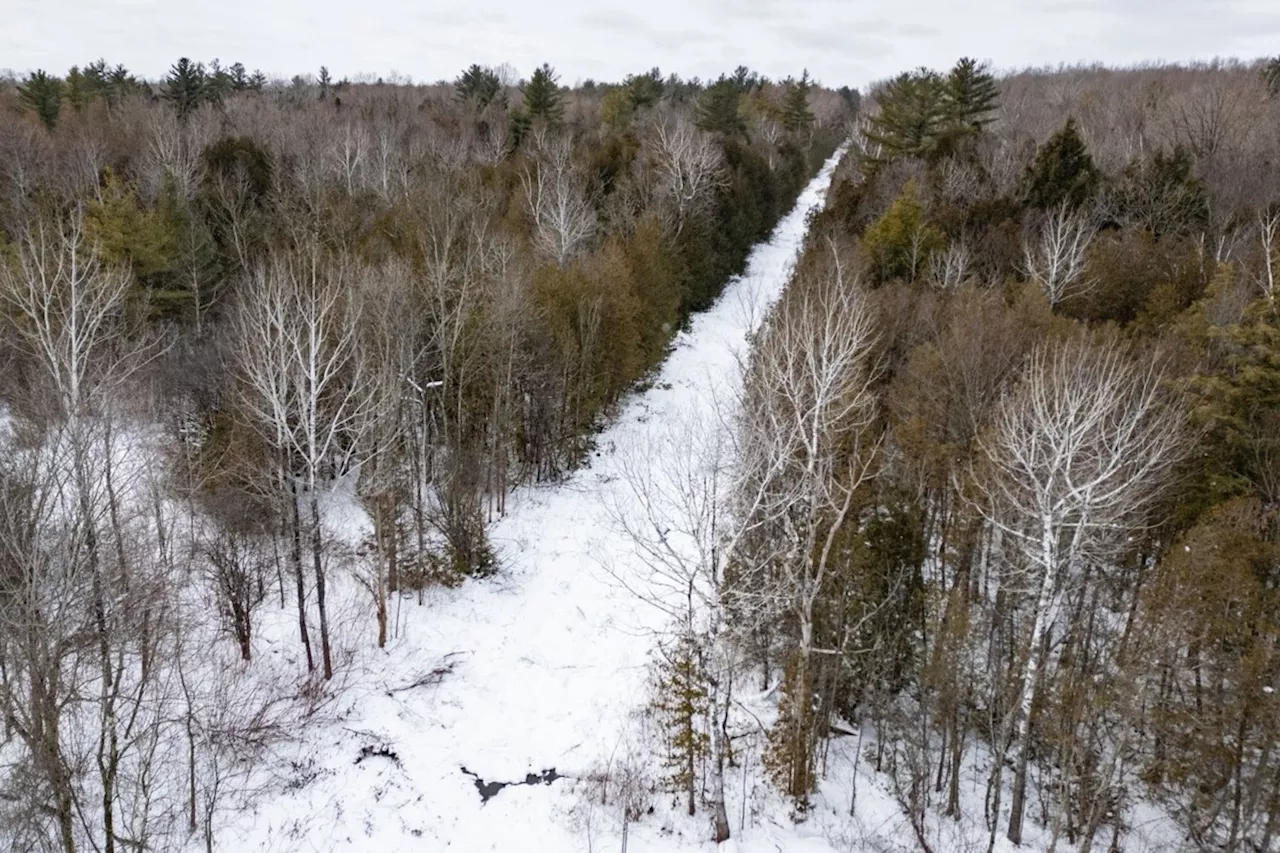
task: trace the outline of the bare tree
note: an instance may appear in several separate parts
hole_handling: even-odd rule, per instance
[[[1025,598],[1029,628],[1021,645],[1016,701],[1006,720],[1006,742],[998,748],[1014,747],[1016,768],[1008,836],[1016,844],[1021,840],[1032,716],[1047,658],[1054,650],[1064,604],[1070,592],[1122,551],[1129,536],[1145,524],[1172,469],[1184,452],[1183,414],[1162,392],[1163,373],[1153,360],[1135,361],[1121,345],[1077,338],[1062,344],[1042,347],[1033,354],[1017,385],[1008,393],[997,410],[990,431],[978,439],[990,473],[974,472],[985,501],[978,508],[1021,558],[1008,566],[1006,587]]]
[[[1086,265],[1088,249],[1096,233],[1096,227],[1091,217],[1062,203],[1047,214],[1034,234],[1024,237],[1023,248],[1025,271],[1044,291],[1051,305],[1056,305],[1066,298],[1087,292],[1093,285],[1086,276]]]
[[[563,266],[575,258],[594,236],[598,225],[595,212],[587,195],[586,182],[579,166],[574,162],[572,140],[566,135],[556,135],[544,130],[536,137],[532,167],[527,166],[521,176],[527,210],[534,226],[535,244],[540,252]]]
[[[724,774],[729,754],[728,719],[735,669],[731,635],[747,629],[741,622],[729,625],[729,603],[740,591],[729,568],[748,527],[727,512],[732,466],[728,445],[716,422],[705,422],[692,417],[675,417],[667,428],[650,436],[618,455],[626,490],[617,503],[609,507],[614,522],[634,546],[638,557],[638,580],[629,580],[630,574],[610,569],[633,594],[664,612],[672,621],[674,631],[694,660],[689,662],[706,696],[705,724],[711,758],[707,770],[713,838],[718,844],[731,836],[726,807]],[[694,814],[697,783],[696,759],[693,748],[686,743],[686,758],[691,765],[685,775],[690,814]],[[683,723],[690,727],[699,725],[691,710]]]
[[[936,287],[944,291],[954,291],[968,278],[973,262],[973,254],[966,239],[959,239],[951,242],[945,250],[935,251],[930,257],[929,281]]]
[[[121,462],[128,451],[117,412],[126,382],[161,349],[158,340],[142,335],[126,301],[133,283],[128,272],[102,263],[84,237],[79,211],[61,220],[38,219],[21,239],[15,264],[0,267],[0,296],[14,339],[30,360],[28,395],[17,415],[25,447],[5,447],[20,467],[6,473],[11,484],[20,483],[11,508],[19,526],[6,532],[15,566],[24,567],[11,614],[15,630],[31,631],[38,622],[49,637],[40,641],[50,660],[27,659],[25,668],[11,670],[30,709],[45,708],[27,745],[61,806],[73,801],[78,832],[101,839],[101,848],[108,853],[147,836],[152,793],[134,784],[138,774],[151,774],[159,737],[157,660],[166,641],[167,575],[151,557],[147,535],[130,498],[145,474]],[[60,721],[47,714],[68,714],[81,737],[95,734],[91,752],[80,753],[61,770],[56,765]],[[68,594],[68,606],[51,609],[38,598],[45,583]],[[62,686],[48,682],[50,663],[56,680],[76,669],[75,681]],[[64,846],[74,848],[63,817],[58,817]],[[91,785],[85,772],[89,766],[97,770]]]
[[[1256,214],[1262,257],[1262,268],[1260,280],[1263,293],[1269,301],[1274,302],[1277,294],[1277,269],[1280,265],[1280,246],[1277,241],[1280,236],[1280,206],[1274,205]]]
[[[126,299],[134,281],[128,271],[102,262],[86,238],[82,213],[78,211],[60,221],[39,217],[20,238],[15,265],[0,264],[0,304],[7,305],[13,338],[39,367],[39,373],[54,399],[57,417],[74,419],[88,414],[159,351],[158,341],[137,335],[136,316],[129,313]]]
[[[361,432],[369,425],[368,407],[379,400],[367,375],[369,369],[358,343],[359,302],[349,291],[354,282],[343,262],[326,259],[314,244],[295,255],[278,255],[259,268],[236,314],[237,359],[242,386],[242,406],[266,440],[280,453],[280,485],[292,496],[295,548],[301,534],[298,504],[304,490],[309,504],[311,552],[316,589],[324,677],[329,680],[333,673],[327,606],[319,490],[335,474],[346,471],[364,451]],[[307,645],[303,584],[300,564],[294,565],[298,584],[300,630]]]
[[[363,125],[348,121],[337,130],[329,141],[327,153],[327,165],[349,195],[357,189],[361,188],[371,155],[372,144],[368,132]]]
[[[741,479],[735,486],[737,506],[752,532],[742,556],[752,564],[769,567],[760,593],[775,600],[779,609],[794,619],[797,631],[794,682],[798,696],[808,696],[815,655],[837,653],[817,645],[816,622],[818,601],[836,562],[836,544],[852,518],[860,488],[870,479],[879,439],[874,429],[874,365],[871,354],[876,337],[861,285],[849,270],[840,248],[830,241],[810,266],[800,271],[758,335],[746,374],[743,413],[739,428]],[[816,744],[804,712],[797,712],[789,722],[788,791],[801,804],[807,803]]]
[[[658,194],[666,210],[666,215],[675,234],[680,234],[688,219],[702,213],[713,200],[715,191],[725,183],[725,175],[722,151],[712,135],[697,128],[691,119],[683,115],[665,115],[654,123],[650,144],[651,156],[657,169]]]

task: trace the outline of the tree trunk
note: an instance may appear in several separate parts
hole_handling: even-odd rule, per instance
[[[312,484],[310,492],[310,506],[312,519],[311,543],[319,617],[324,679],[331,680],[333,673],[330,637],[326,605],[326,584],[323,564],[321,523],[316,486]]]
[[[305,590],[305,581],[302,563],[301,524],[298,489],[295,478],[291,486],[291,501],[292,505],[291,522],[291,560],[295,573],[300,634],[306,655],[308,672],[313,672],[315,668],[314,659],[307,623],[307,614]]]
[[[723,697],[718,683],[712,683],[709,689],[712,744],[712,754],[709,803],[713,821],[713,841],[718,844],[730,839],[730,827],[727,815],[724,772],[728,750],[727,719],[732,686],[731,677],[726,677]]]

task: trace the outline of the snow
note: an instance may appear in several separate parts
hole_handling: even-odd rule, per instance
[[[809,211],[820,205],[838,157],[831,158],[768,240],[752,250],[745,273],[731,282],[715,306],[692,319],[650,388],[633,396],[598,438],[598,452],[566,484],[520,490],[508,501],[508,513],[491,530],[503,569],[491,579],[428,591],[422,607],[412,595],[391,604],[400,632],[384,653],[372,648],[372,619],[353,613],[343,621],[355,629],[364,618],[364,635],[348,638],[351,661],[332,721],[307,730],[290,760],[310,771],[227,826],[219,838],[239,850],[586,850],[589,842],[581,821],[569,817],[577,801],[574,779],[504,789],[483,805],[470,771],[486,781],[517,782],[551,768],[568,777],[584,776],[617,754],[620,741],[633,729],[633,712],[647,702],[646,679],[653,639],[666,617],[621,589],[613,574],[626,570],[630,549],[611,521],[610,507],[626,506],[627,494],[618,472],[618,457],[671,418],[698,418],[735,382],[748,332],[784,288],[804,236]],[[682,838],[633,827],[630,850],[668,849]],[[365,522],[349,508],[339,519],[330,500],[327,520],[351,540],[359,539]],[[278,642],[296,656],[287,608],[279,616]],[[355,763],[363,746],[388,747],[400,761],[373,755]],[[431,685],[410,687],[432,669],[449,669]],[[695,825],[679,828],[685,842],[698,843],[703,836]]]
[[[625,590],[629,580],[644,582],[631,543],[618,532],[614,514],[635,500],[621,474],[629,453],[661,445],[661,432],[673,423],[715,426],[737,381],[748,335],[784,288],[803,239],[809,212],[821,204],[838,156],[836,152],[767,241],[753,249],[745,274],[731,282],[714,307],[693,319],[649,388],[632,396],[599,437],[593,458],[565,484],[517,490],[491,533],[502,567],[492,578],[426,591],[422,605],[412,593],[391,602],[393,637],[385,651],[377,650],[370,598],[350,577],[335,584],[334,633],[340,672],[329,703],[292,742],[277,749],[263,774],[273,779],[246,810],[226,815],[215,846],[235,851],[610,851],[622,848],[619,814],[588,799],[588,776],[606,766],[640,765],[654,772],[654,736],[638,712],[648,701],[648,666],[655,641],[668,617]],[[866,731],[863,738],[838,738],[832,745],[827,774],[806,822],[796,825],[759,765],[764,737],[755,733],[736,745],[740,764],[728,771],[726,798],[734,838],[717,849],[730,853],[916,850],[915,839],[888,781],[865,759],[853,767],[859,740],[865,757],[875,738]],[[629,827],[625,849],[634,853],[712,850],[706,817],[687,818],[668,797],[657,796],[654,811]],[[966,759],[963,823],[929,814],[930,839],[938,851],[987,850],[982,798],[990,757],[975,747]],[[282,608],[264,616],[253,666],[296,667],[301,656],[290,595]],[[350,500],[337,493],[325,500],[326,523],[352,545],[367,534],[367,521]],[[775,697],[738,688],[743,712],[768,722]],[[476,781],[516,783],[553,768],[565,779],[504,787],[484,803]],[[1049,846],[1030,825],[1025,851]],[[847,814],[855,776],[858,790],[856,817]],[[1013,850],[1000,834],[995,849]]]

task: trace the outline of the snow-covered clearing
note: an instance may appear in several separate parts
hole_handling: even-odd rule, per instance
[[[294,783],[232,822],[222,835],[229,848],[263,850],[586,850],[583,821],[571,819],[575,779],[504,789],[483,804],[473,774],[486,781],[517,782],[548,769],[576,778],[616,756],[630,715],[647,701],[645,689],[653,636],[666,617],[624,591],[610,572],[625,572],[630,544],[616,531],[609,509],[626,503],[628,489],[619,476],[619,457],[664,423],[707,415],[735,381],[747,333],[784,288],[804,235],[807,214],[822,202],[836,158],[831,158],[769,240],[753,249],[745,275],[731,282],[715,307],[692,320],[650,388],[626,401],[616,421],[599,435],[595,456],[565,484],[519,490],[492,532],[503,569],[493,578],[429,592],[422,607],[411,594],[391,606],[400,631],[385,653],[372,648],[373,617],[355,622],[365,636],[350,638],[353,658],[334,712],[340,723],[319,725],[304,733],[287,758],[303,769]],[[330,523],[355,540],[364,521],[334,501],[329,504]],[[630,850],[667,849],[675,841],[641,827],[632,836]],[[285,611],[275,633],[288,655],[298,654]],[[363,747],[386,747],[399,761],[375,754],[358,761]],[[682,828],[686,842],[702,841],[701,822]],[[410,686],[438,668],[449,671],[419,686]]]
[[[724,404],[732,399],[748,335],[786,285],[812,209],[821,204],[840,151],[803,192],[796,207],[752,254],[745,275],[733,281],[713,308],[693,319],[650,388],[631,397],[599,439],[594,457],[565,484],[518,490],[491,532],[503,567],[494,578],[426,592],[422,605],[411,592],[391,604],[395,631],[386,651],[374,648],[375,627],[368,594],[348,578],[341,586],[334,621],[340,671],[329,706],[293,741],[276,751],[262,795],[239,814],[226,814],[216,842],[221,849],[265,851],[614,851],[650,853],[713,848],[705,814],[689,819],[669,797],[653,797],[653,810],[624,831],[617,802],[602,805],[588,795],[591,773],[631,765],[656,774],[658,739],[642,723],[654,644],[668,617],[624,588],[644,586],[644,573],[630,540],[618,530],[615,516],[636,499],[623,474],[639,457],[666,443],[673,423],[723,429]],[[796,826],[759,766],[763,735],[747,734],[734,746],[738,764],[728,770],[726,797],[733,838],[722,851],[891,851],[920,849],[886,776],[874,773],[865,758],[858,767],[857,816],[848,816],[857,744],[869,751],[874,734],[833,741],[824,782],[807,821]],[[930,844],[938,851],[987,850],[982,800],[988,761],[982,749],[972,749],[965,769],[964,822],[929,815]],[[253,667],[296,673],[301,653],[289,603],[262,618]],[[365,535],[368,521],[338,489],[326,502],[327,523],[353,546]],[[768,723],[775,699],[743,684],[735,715]],[[1050,846],[1029,824],[1024,851]],[[1138,832],[1128,840],[1135,849],[1157,849]],[[1000,834],[996,849],[1012,849]]]

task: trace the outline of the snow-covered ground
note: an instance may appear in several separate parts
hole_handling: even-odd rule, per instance
[[[647,664],[663,615],[622,590],[615,575],[627,571],[630,548],[610,516],[629,499],[619,473],[620,458],[663,424],[706,415],[734,382],[748,332],[783,289],[802,241],[808,213],[822,202],[836,158],[831,159],[766,242],[753,249],[745,274],[731,282],[714,308],[694,318],[649,389],[628,399],[615,422],[601,434],[592,460],[565,484],[520,490],[491,532],[503,566],[495,578],[429,592],[421,607],[412,596],[391,605],[400,631],[384,653],[372,648],[372,620],[351,614],[351,624],[364,626],[329,722],[312,727],[286,753],[296,775],[219,833],[230,850],[472,851],[617,849],[607,838],[621,828],[594,825],[581,814],[581,777],[617,756],[635,710],[646,703]],[[703,841],[700,823],[663,828],[659,819],[633,829],[630,850],[663,850]],[[566,777],[549,784],[508,787],[483,804],[474,779],[463,768],[487,781],[515,782],[553,768]],[[396,759],[375,755],[356,762],[364,747],[386,748]],[[297,639],[280,630],[280,645],[296,656]],[[362,520],[350,512],[340,523],[353,536]],[[434,670],[448,671],[414,686]]]
[[[729,284],[716,306],[694,318],[650,387],[627,400],[615,421],[601,433],[591,461],[564,484],[518,490],[491,533],[503,566],[494,577],[395,601],[391,610],[396,629],[386,651],[376,650],[370,600],[354,582],[338,580],[334,624],[341,671],[325,710],[278,750],[261,775],[270,779],[248,808],[226,815],[216,838],[218,849],[242,851],[615,851],[658,853],[712,848],[706,815],[688,818],[669,796],[652,797],[653,810],[624,831],[616,801],[604,804],[589,796],[592,776],[607,765],[617,777],[628,764],[654,775],[659,747],[639,712],[650,701],[649,663],[667,617],[626,590],[644,585],[645,571],[615,519],[636,499],[623,473],[641,455],[668,443],[672,423],[723,429],[724,402],[733,398],[748,334],[785,287],[812,209],[821,204],[838,156],[830,160],[768,240],[752,252],[746,273]],[[744,736],[725,784],[733,839],[719,849],[744,853],[919,850],[887,778],[853,761],[860,740],[866,753],[875,735],[864,731],[864,737],[834,740],[825,778],[806,822],[795,825],[760,767],[762,735]],[[975,747],[966,762],[962,823],[931,814],[926,821],[932,849],[951,852],[988,849],[982,802],[988,757]],[[300,653],[291,603],[266,617],[255,644],[255,671],[298,672]],[[340,490],[326,501],[327,523],[353,544],[363,536],[368,522]],[[740,714],[768,722],[773,698],[738,687]],[[1127,840],[1126,850],[1162,849],[1140,830]],[[1045,850],[1051,843],[1030,826],[1023,850]],[[519,783],[482,799],[479,783]],[[850,817],[851,780],[857,775],[857,813]],[[995,849],[1014,849],[1000,836]]]

